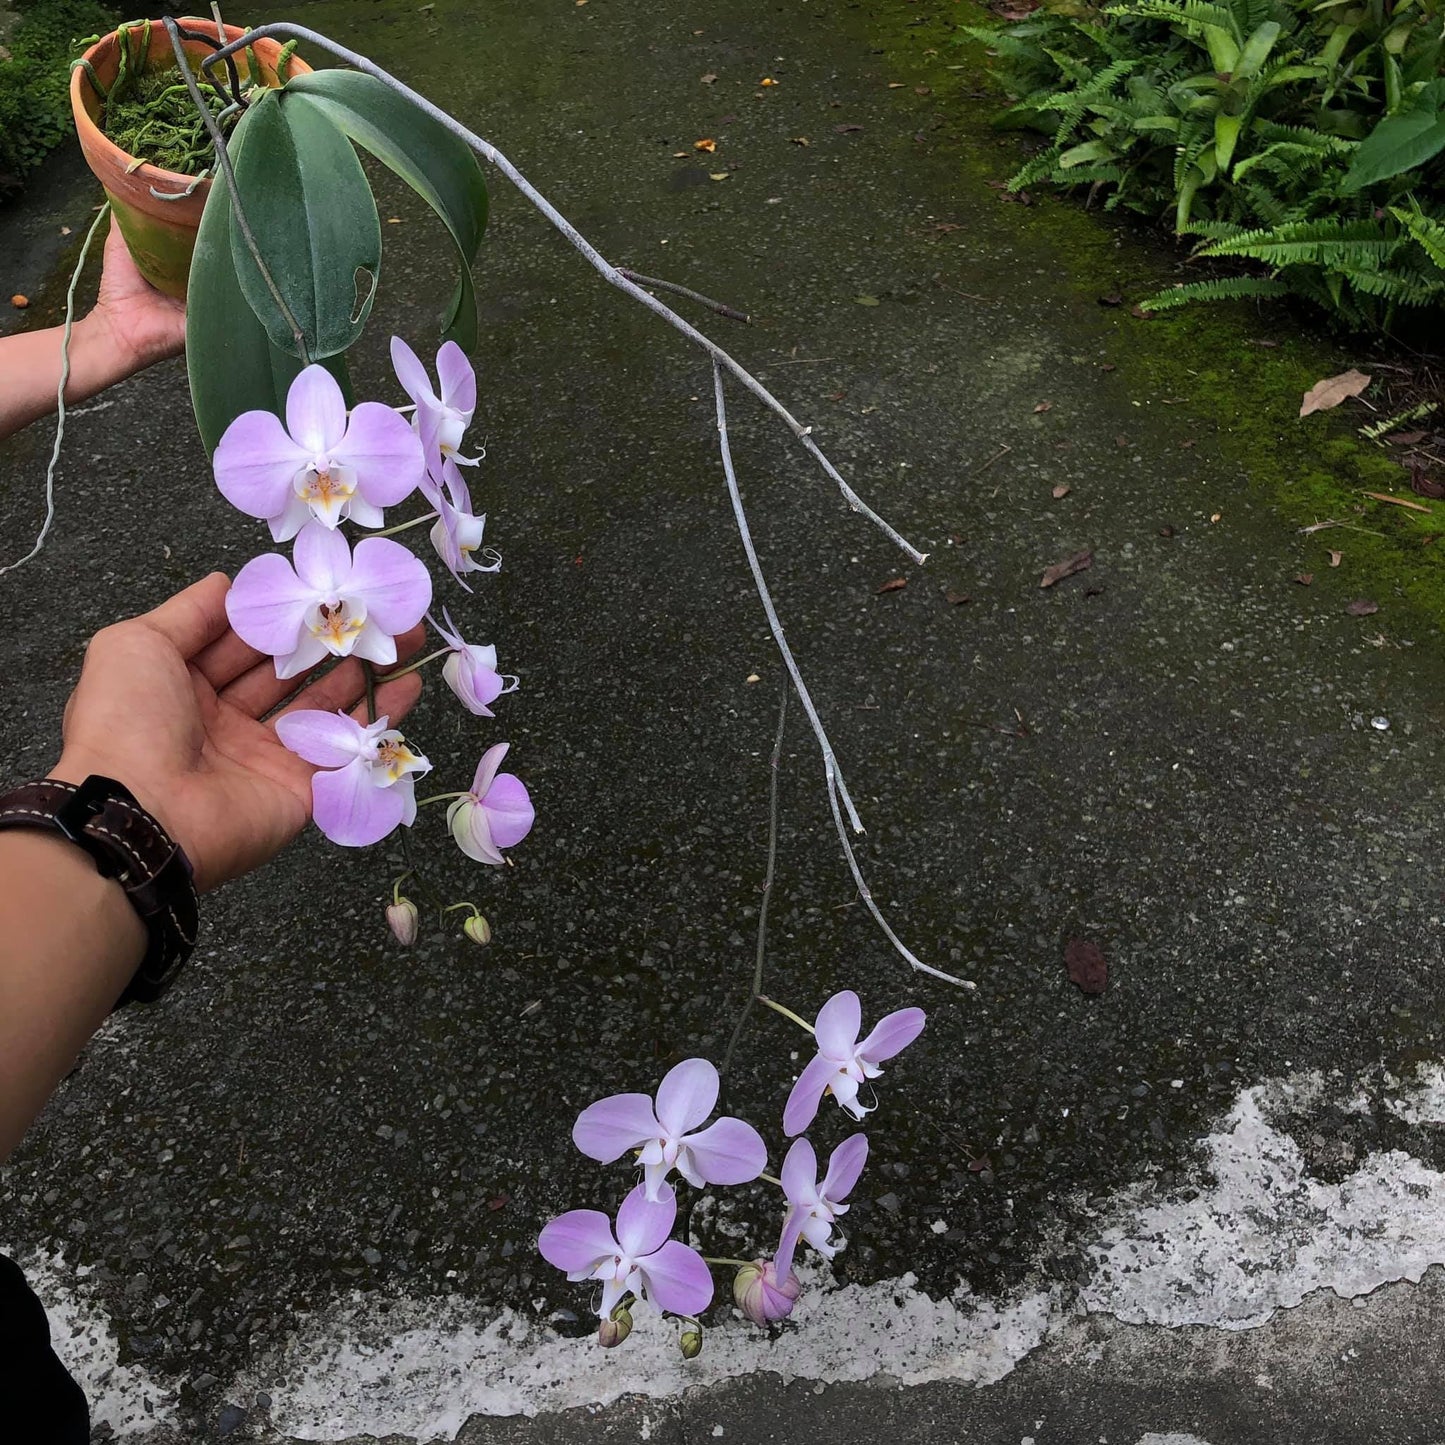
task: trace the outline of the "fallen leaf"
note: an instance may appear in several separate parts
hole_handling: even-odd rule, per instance
[[[60,236],[67,236],[72,234],[72,229],[68,226],[61,226],[59,232]]]
[[[950,589],[944,593],[946,603],[955,606],[969,603],[972,599],[969,595]]]
[[[1085,548],[1046,569],[1041,577],[1040,588],[1050,588],[1060,581],[1084,571],[1092,567],[1093,557],[1093,550]]]
[[[1187,438],[1189,439],[1182,440],[1179,445],[1183,449],[1193,448],[1196,444],[1196,439],[1192,438]]]
[[[807,147],[811,146],[811,140],[806,136],[796,136],[791,138],[792,143],[800,146]]]
[[[498,1211],[505,1207],[510,1201],[510,1195],[504,1193],[489,1200],[488,1205],[489,1210],[494,1211]],[[586,0],[578,0],[578,4],[586,3]]]
[[[1383,493],[1367,491],[1362,494],[1368,498],[1382,502],[1392,504],[1418,512],[1429,514],[1432,509],[1418,502],[1405,498]]]
[[[1394,433],[1387,437],[1386,441],[1392,445],[1413,445],[1425,439],[1428,433],[1422,430],[1416,430],[1407,432]]]
[[[1052,497],[1056,500],[1062,499],[1070,494],[1071,490],[1071,485],[1064,483],[1055,485],[1052,489]]]
[[[927,85],[919,85],[914,87],[914,93],[921,96],[926,96],[932,93],[932,88]]]
[[[1097,298],[1099,305],[1112,308],[1122,306],[1124,297],[1117,292],[1102,296]]]
[[[1050,411],[1053,404],[1049,401],[1040,401],[1033,409],[1034,414],[1044,413]]]
[[[700,152],[712,153],[716,151],[717,147],[716,141],[710,138],[705,138],[694,141],[694,150]]]
[[[1258,339],[1252,338],[1248,340],[1247,344],[1265,348],[1276,348],[1280,345],[1278,341],[1270,339]]]
[[[1075,938],[1067,942],[1064,952],[1064,961],[1069,979],[1087,994],[1099,994],[1105,991],[1108,969],[1103,951],[1096,943]]]
[[[701,84],[712,85],[717,81],[718,77],[716,73],[709,72],[700,77]]]
[[[1295,576],[1293,580],[1300,585],[1307,586],[1311,585],[1314,579],[1314,573],[1300,573]]]
[[[398,217],[389,217],[387,220],[387,224],[402,224],[402,218]]]
[[[887,88],[891,89],[904,88],[904,83],[900,82],[889,82]]]
[[[967,1166],[968,1172],[980,1173],[988,1171],[991,1167],[989,1156],[985,1154],[969,1160]]]
[[[1130,315],[1137,319],[1146,320],[1154,319],[1156,313],[1150,311],[1141,306],[1136,304],[1130,308]]]
[[[898,591],[906,587],[908,578],[900,576],[891,578],[878,588],[875,595],[880,595]]]
[[[750,673],[744,681],[749,684],[755,684],[761,681],[760,675],[755,673]]]
[[[1159,529],[1158,535],[1164,538],[1172,538],[1175,534],[1175,529],[1172,525],[1166,524]]]
[[[763,87],[772,87],[778,84],[776,80],[770,77],[766,77],[760,80],[759,85]]]
[[[1413,491],[1419,495],[1433,499],[1439,499],[1445,496],[1445,484],[1427,475],[1422,467],[1417,464],[1411,467],[1411,486]]]
[[[1216,524],[1222,520],[1222,513],[1216,512],[1211,514],[1209,521],[1213,524]]]
[[[1336,568],[1340,566],[1342,561],[1343,555],[1342,551],[1330,549],[1329,552],[1329,564],[1332,568]]]
[[[679,151],[671,153],[674,158],[685,158],[691,153],[687,151]]]
[[[16,293],[10,299],[11,304],[14,308],[24,310],[30,305],[29,298],[22,294]]]
[[[1105,362],[1107,363],[1101,363],[1099,369],[1105,372],[1112,372],[1117,370],[1117,365],[1114,363]]]
[[[1350,602],[1345,609],[1348,615],[1359,617],[1371,615],[1379,611],[1379,604],[1373,600],[1361,598]]]
[[[1304,394],[1299,414],[1301,418],[1318,412],[1335,408],[1347,399],[1360,395],[1371,382],[1370,376],[1357,370],[1352,369],[1343,373],[1319,381]]]
[[[730,173],[726,172],[710,173],[708,178],[715,182],[726,181],[729,177]]]
[[[1131,442],[1129,437],[1119,433],[1115,438],[1115,446],[1122,448],[1130,446]]]
[[[928,228],[943,234],[948,234],[965,228],[960,223],[946,222],[938,222]]]
[[[881,304],[879,298],[873,295],[861,294],[854,298],[856,303],[860,305],[871,307],[877,306]]]
[[[865,128],[861,124],[853,123],[845,123],[834,126],[835,133],[844,134],[848,134],[860,132]]]

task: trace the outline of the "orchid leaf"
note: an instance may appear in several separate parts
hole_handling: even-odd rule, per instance
[[[248,410],[268,410],[282,417],[289,384],[301,369],[300,359],[272,346],[264,327],[247,302],[236,275],[231,248],[232,208],[228,189],[218,180],[212,188],[204,211],[192,263],[187,295],[187,360],[193,408],[203,444],[209,455],[232,420]],[[338,354],[323,363],[336,377],[349,401],[351,392],[344,356]],[[243,123],[231,141],[231,154],[238,156],[245,140]]]
[[[289,81],[285,92],[303,96],[354,141],[395,173],[425,199],[446,226],[456,244],[460,266],[460,279],[442,319],[443,338],[456,340],[467,352],[475,348],[477,330],[476,305],[471,270],[487,220],[489,199],[479,164],[469,146],[382,82],[360,72],[334,69],[301,75]]]
[[[320,109],[299,94],[271,90],[254,102],[243,122],[244,144],[233,157],[237,186],[255,244],[270,279],[264,274],[239,226],[230,227],[230,246],[241,290],[276,348],[315,361],[344,351],[358,339],[374,299],[381,258],[380,224],[368,181],[351,143]]]

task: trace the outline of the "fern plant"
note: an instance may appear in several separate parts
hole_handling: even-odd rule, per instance
[[[1441,78],[1443,0],[1130,0],[1082,10],[1076,0],[1046,0],[1046,9],[1001,29],[971,27],[966,33],[989,42],[1013,101],[998,123],[1042,130],[1049,140],[1008,182],[1013,190],[1044,183],[1070,189],[1085,185],[1106,204],[1167,221],[1176,235],[1196,237],[1199,258],[1248,262],[1266,271],[1178,286],[1145,302],[1154,311],[1193,301],[1300,295],[1351,327],[1389,328],[1402,308],[1445,304],[1445,79]]]

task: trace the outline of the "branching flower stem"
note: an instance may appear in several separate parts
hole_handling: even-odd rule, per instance
[[[202,69],[209,73],[214,66],[256,40],[284,36],[317,47],[387,85],[470,147],[501,172],[610,284],[621,289],[708,353],[717,364],[729,371],[784,423],[838,487],[850,507],[873,523],[918,565],[927,558],[870,507],[853,490],[813,440],[810,427],[803,426],[766,387],[718,345],[606,260],[497,148],[367,58],[310,29],[285,21],[260,26],[226,45],[202,62]]]

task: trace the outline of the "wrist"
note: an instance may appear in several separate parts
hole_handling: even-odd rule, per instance
[[[98,305],[73,324],[71,346],[71,383],[67,390],[67,401],[83,401],[139,370],[148,363],[137,355],[134,347],[118,335],[102,305]]]

